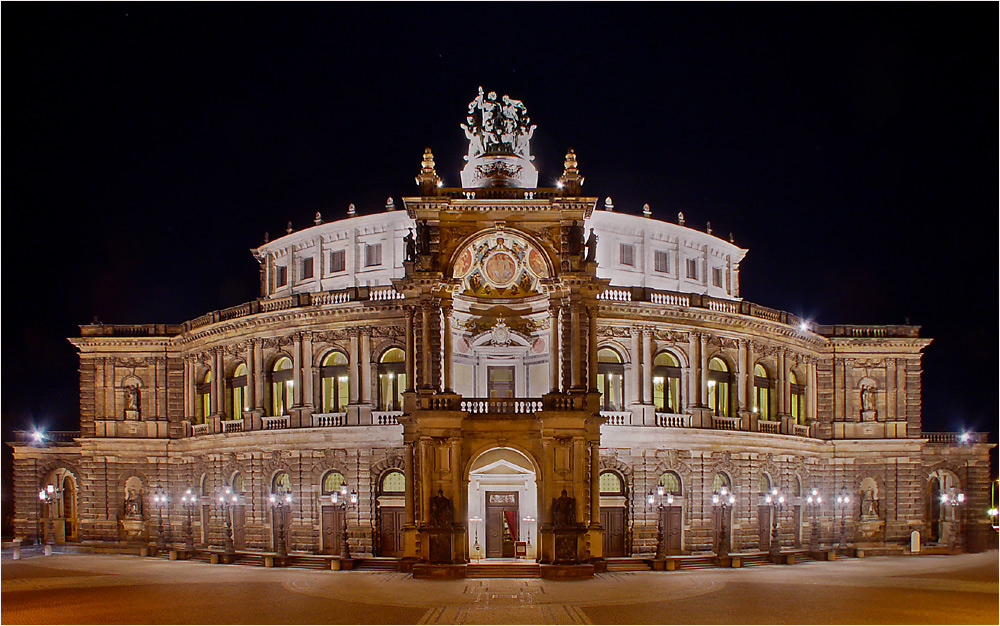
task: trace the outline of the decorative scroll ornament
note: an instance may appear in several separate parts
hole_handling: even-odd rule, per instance
[[[530,153],[529,143],[536,126],[531,124],[524,104],[505,95],[498,99],[496,92],[484,93],[483,87],[479,87],[478,95],[469,105],[465,124],[461,124],[469,143],[469,149],[465,159],[467,163],[461,174],[463,187],[468,188],[500,186],[505,187],[532,188],[537,187],[538,174],[531,162],[533,158]]]
[[[492,334],[490,342],[492,346],[507,346],[511,344],[510,329],[504,322],[503,318],[499,318],[491,330]]]

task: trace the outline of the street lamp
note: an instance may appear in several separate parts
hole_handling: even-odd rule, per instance
[[[284,508],[287,506],[290,510],[292,499],[291,493],[282,494],[280,493],[276,494],[272,493],[268,499],[272,507],[277,510],[278,530],[278,539],[276,549],[276,553],[278,557],[287,557],[287,552],[284,522]]]
[[[958,527],[958,533],[953,531],[949,533],[948,544],[948,551],[954,551],[956,543],[956,535],[960,535],[962,530],[961,517],[956,513],[956,509],[960,509],[965,502],[966,498],[965,493],[957,493],[955,496],[945,493],[940,496],[941,505],[950,507],[951,515],[952,530],[957,519]]]
[[[807,505],[811,507],[812,511],[812,524],[810,542],[810,552],[817,552],[819,549],[818,511],[822,502],[822,498],[819,494],[818,489],[814,488],[810,490],[806,499]]]
[[[840,532],[838,546],[838,551],[844,550],[845,546],[844,546],[846,526],[846,518],[847,512],[851,503],[851,498],[846,488],[846,487],[842,489],[841,494],[837,496],[835,501],[837,509],[840,510],[841,517]]]
[[[785,501],[784,497],[776,487],[765,498],[766,504],[770,506],[772,510],[772,525],[771,540],[769,550],[769,555],[773,561],[777,561],[780,557],[780,544],[778,530],[778,518]]]
[[[197,498],[189,487],[185,491],[181,499],[186,511],[185,540],[185,550],[192,553],[194,549],[194,543],[192,527],[192,516],[194,508],[197,506]]]
[[[168,495],[162,491],[153,495],[153,502],[158,512],[158,528],[157,549],[162,552],[166,549],[163,526],[163,509],[168,503]]]
[[[719,545],[717,555],[721,558],[728,557],[728,542],[726,526],[727,514],[728,510],[735,505],[736,499],[734,495],[729,492],[728,488],[722,487],[718,493],[712,495],[712,507],[721,509],[719,535],[718,539]]]
[[[53,484],[49,484],[39,491],[38,496],[41,503],[45,505],[45,509],[49,523],[46,525],[44,520],[42,520],[43,527],[42,532],[45,545],[44,553],[47,555],[51,554],[52,546],[55,542],[54,517],[52,509],[63,490],[56,488]]]
[[[232,518],[233,514],[231,509],[238,503],[238,496],[234,493],[230,487],[226,487],[224,491],[218,499],[223,516],[225,525],[224,548],[225,555],[235,555]]]
[[[658,485],[655,492],[650,491],[647,497],[647,502],[649,506],[656,506],[657,516],[657,534],[655,559],[663,559],[668,550],[664,544],[663,519],[664,499],[668,507],[673,505],[673,494],[666,494],[666,488],[662,485]]]
[[[342,511],[342,515],[343,525],[341,529],[342,544],[341,555],[342,560],[351,559],[347,529],[347,509],[356,505],[358,501],[358,493],[352,490],[349,494],[347,482],[341,484],[339,491],[334,491],[331,495],[331,500],[334,506],[339,506]]]
[[[474,517],[469,519],[471,524],[472,522],[474,529],[474,542],[473,549],[476,555],[477,561],[481,560],[481,552],[480,545],[478,542],[478,524],[482,522],[482,518]]]
[[[531,546],[531,541],[530,537],[531,529],[531,524],[535,522],[535,517],[527,516],[521,519],[526,525],[527,532],[526,551],[526,557],[528,556],[528,552],[530,552]]]

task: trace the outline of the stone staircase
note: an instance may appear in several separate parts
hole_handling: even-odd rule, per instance
[[[607,572],[623,572],[650,571],[650,567],[646,559],[640,558],[618,557],[609,557],[607,560]]]
[[[365,557],[358,560],[355,564],[355,569],[363,571],[398,571],[399,567],[399,559],[392,557]]]
[[[491,563],[489,564],[470,564],[466,566],[466,578],[541,578],[540,566],[536,563]]]

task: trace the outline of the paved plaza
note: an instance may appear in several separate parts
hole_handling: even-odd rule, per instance
[[[112,555],[57,554],[2,561],[2,624],[43,623],[117,624],[122,623],[186,624],[195,623],[507,624],[512,623],[565,624],[698,623],[998,623],[998,552],[971,555],[867,558],[786,566],[764,565],[751,568],[603,574],[586,581],[562,582],[531,579],[472,579],[453,581],[414,580],[409,575],[391,572],[338,572],[223,565]]]

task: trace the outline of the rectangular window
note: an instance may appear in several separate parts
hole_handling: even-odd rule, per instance
[[[280,287],[287,285],[287,266],[275,266],[275,286]]]
[[[343,250],[332,251],[330,255],[330,272],[340,272],[345,271],[346,267],[345,262],[345,251]]]
[[[722,287],[723,281],[723,272],[722,268],[713,268],[712,274],[713,284],[716,287]]]
[[[663,251],[655,251],[654,256],[654,265],[655,271],[665,273],[669,272],[669,260],[667,252]]]
[[[381,244],[371,244],[365,246],[365,266],[368,267],[381,265],[382,262],[381,257],[381,251],[382,247]]]
[[[620,244],[620,261],[622,265],[634,266],[633,251],[633,246],[629,244]]]
[[[686,273],[688,279],[698,280],[698,263],[696,259],[688,259],[686,263]]]
[[[313,258],[309,257],[302,260],[302,268],[300,280],[304,280],[309,279],[313,277]]]

